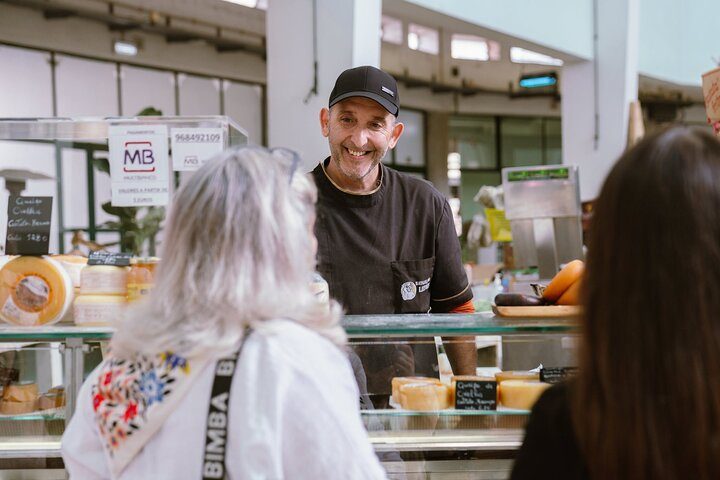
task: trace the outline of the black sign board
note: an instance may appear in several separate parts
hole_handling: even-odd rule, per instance
[[[34,197],[10,196],[8,206],[8,218],[5,248],[5,253],[11,255],[47,255],[49,246],[53,197]]]
[[[459,410],[497,410],[497,382],[490,380],[485,381],[479,380],[460,380],[456,382],[455,393],[455,408]]]
[[[129,266],[133,254],[124,253],[96,252],[90,252],[88,259],[88,265],[97,265],[120,266]]]
[[[578,367],[553,367],[549,368],[540,368],[540,381],[543,382],[553,384],[560,383],[567,379],[575,376],[578,370]]]

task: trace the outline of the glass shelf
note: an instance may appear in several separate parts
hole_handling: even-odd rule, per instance
[[[502,318],[489,313],[476,313],[474,314],[410,314],[388,315],[349,315],[342,318],[341,323],[350,337],[382,336],[387,337],[429,336],[444,335],[502,335],[552,333],[558,334],[567,333],[577,333],[578,327],[573,319]],[[81,338],[89,340],[109,340],[114,332],[113,327],[80,327],[72,325],[37,327],[18,327],[10,325],[0,325],[0,341],[54,341],[70,338]]]
[[[441,416],[450,417],[473,416],[481,416],[524,415],[526,416],[530,414],[530,410],[524,410],[512,409],[501,407],[496,410],[463,410],[449,409],[433,411],[418,411],[398,409],[385,409],[361,410],[361,415],[369,417],[373,416],[376,417],[434,417]]]
[[[0,118],[0,140],[48,140],[98,142],[105,143],[108,137],[108,127],[112,125],[165,125],[169,127],[190,128],[223,128],[228,134],[227,146],[233,146],[247,143],[248,133],[228,116],[165,116],[161,117],[143,116],[144,117],[64,118]]]
[[[77,338],[91,340],[109,340],[112,336],[114,329],[110,327],[80,327],[72,325],[62,326],[20,327],[9,325],[0,325],[0,341],[26,341],[30,342],[53,341],[60,341],[70,338]]]
[[[499,317],[490,312],[468,314],[409,314],[387,315],[353,315],[345,316],[341,323],[350,337],[375,336],[398,336],[467,335],[500,335],[554,333],[572,333],[577,332],[577,320],[564,318],[509,318]]]

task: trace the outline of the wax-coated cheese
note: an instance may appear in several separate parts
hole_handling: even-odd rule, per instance
[[[70,276],[58,263],[48,257],[20,256],[8,261],[0,270],[0,318],[9,323],[24,326],[32,326],[52,324],[59,321],[71,305],[74,293]]]
[[[125,296],[109,295],[80,295],[75,299],[74,306],[74,323],[80,326],[99,326],[112,325],[117,323],[123,313],[127,302]]]
[[[60,264],[67,272],[70,276],[74,288],[79,288],[81,280],[81,271],[86,267],[88,259],[85,257],[78,255],[54,255],[50,257]]]
[[[22,402],[35,401],[38,396],[38,387],[36,383],[22,383],[20,384],[11,384],[6,386],[3,391],[2,400],[6,402]]]
[[[400,403],[403,409],[421,411],[434,411],[449,408],[450,404],[448,400],[448,386],[441,384],[423,382],[421,383],[408,383],[401,386],[399,390]]]
[[[509,408],[525,410],[530,410],[544,390],[550,387],[550,384],[537,381],[515,380],[507,380],[499,383],[499,395],[501,405]]]
[[[423,377],[416,376],[414,377],[394,377],[391,382],[392,386],[392,398],[395,403],[400,404],[400,386],[410,383],[422,383],[441,384],[440,380],[435,378]]]
[[[539,381],[539,372],[525,371],[519,370],[521,371],[504,371],[495,373],[495,378],[498,383],[508,380],[526,380]]]
[[[83,295],[121,295],[125,296],[127,293],[127,277],[128,269],[124,267],[101,265],[86,266],[81,273],[81,278],[80,293]]]

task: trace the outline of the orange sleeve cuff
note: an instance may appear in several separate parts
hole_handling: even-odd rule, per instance
[[[452,309],[451,309],[449,313],[474,313],[475,309],[472,300],[468,300],[468,301]]]

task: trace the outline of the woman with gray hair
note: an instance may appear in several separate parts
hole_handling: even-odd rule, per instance
[[[369,443],[359,415],[357,386],[342,346],[346,337],[338,322],[340,306],[318,302],[309,287],[315,260],[314,216],[315,188],[307,176],[296,173],[286,157],[258,147],[228,151],[201,167],[178,191],[166,226],[163,258],[150,299],[129,310],[111,342],[111,354],[88,378],[79,393],[77,410],[62,440],[63,459],[71,477],[87,479],[174,478],[353,479],[386,478]]]

